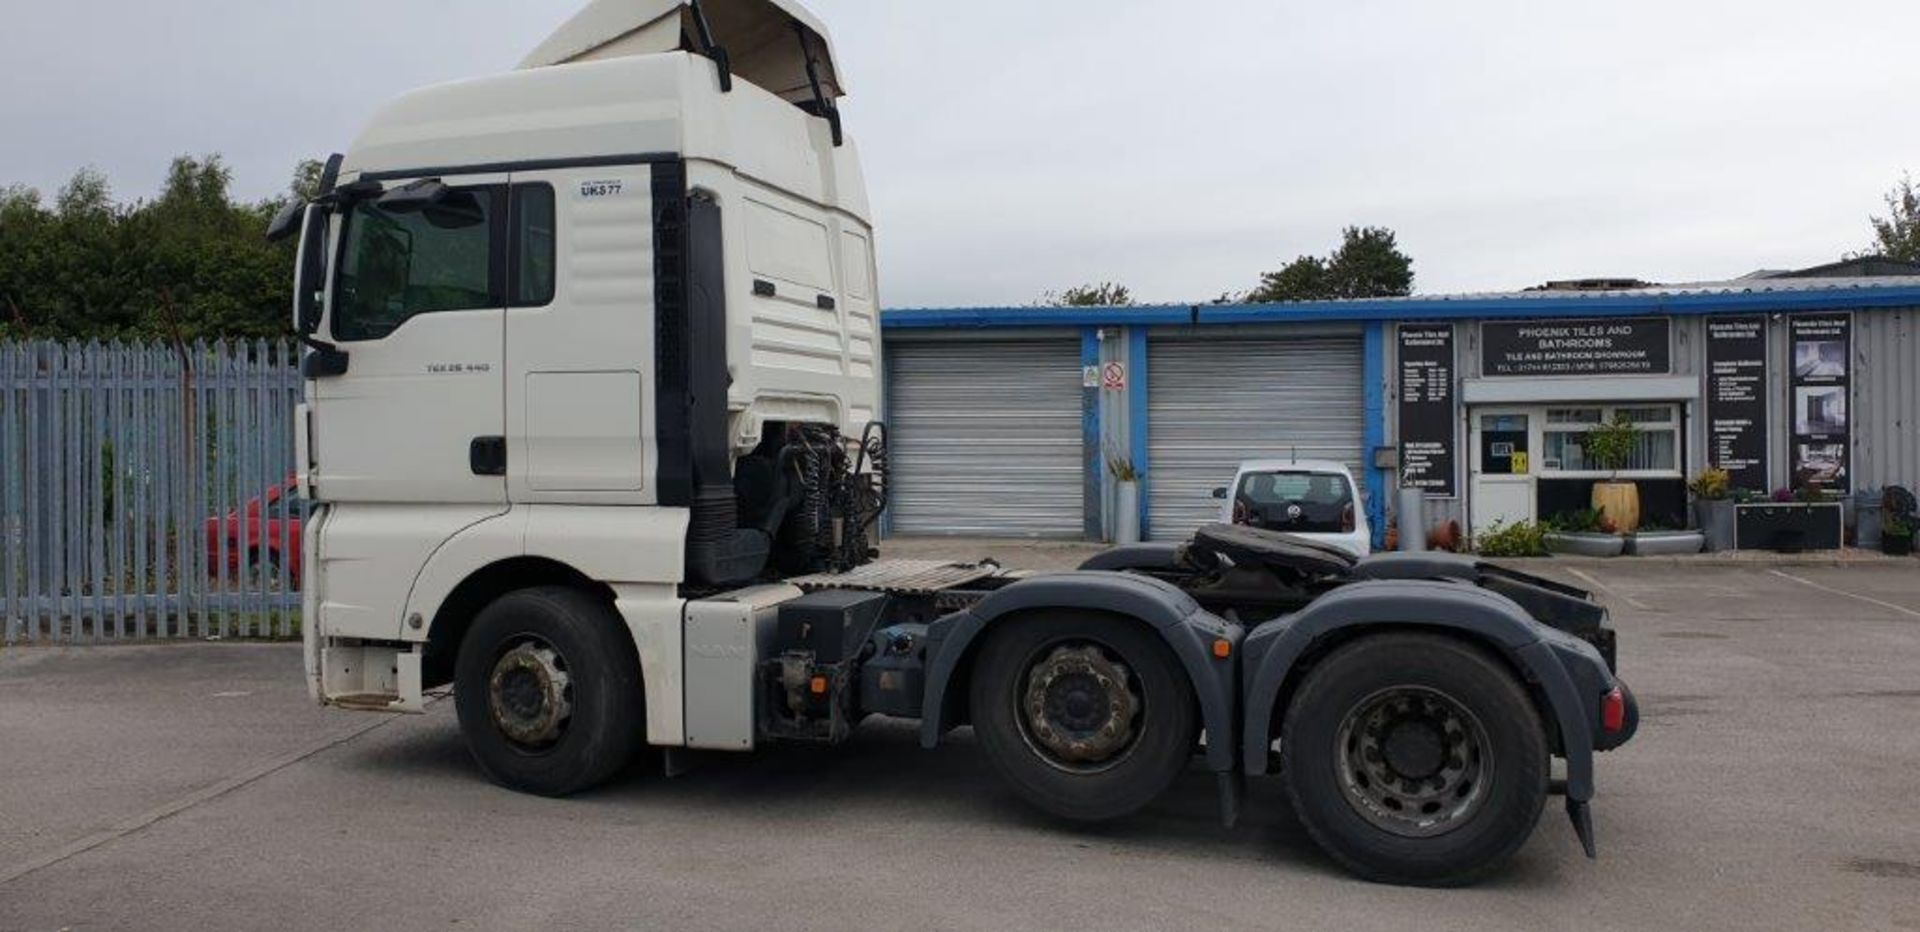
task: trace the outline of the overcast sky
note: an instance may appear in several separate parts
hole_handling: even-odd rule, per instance
[[[1295,255],[1330,250],[1344,224],[1388,225],[1414,260],[1418,292],[1516,288],[1555,278],[1608,275],[1683,282],[1828,261],[1870,242],[1869,216],[1904,169],[1920,173],[1920,120],[1915,113],[1920,3],[1782,1],[1549,3],[1224,0],[1175,4],[1118,0],[811,0],[833,33],[851,94],[843,110],[865,158],[878,229],[883,297],[889,307],[1033,302],[1041,292],[1093,280],[1118,280],[1147,300],[1194,301],[1245,288]],[[105,170],[122,200],[153,195],[171,155],[219,151],[232,163],[239,193],[252,199],[281,190],[295,161],[343,149],[378,102],[420,84],[507,69],[584,0],[160,0],[81,2],[0,1],[0,184],[23,182],[51,194],[81,164]]]

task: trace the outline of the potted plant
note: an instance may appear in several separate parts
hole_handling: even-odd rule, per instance
[[[1914,523],[1904,515],[1889,515],[1883,519],[1880,530],[1880,544],[1882,552],[1889,555],[1905,556],[1913,553]]]
[[[1619,555],[1624,551],[1626,540],[1616,532],[1616,526],[1602,509],[1590,508],[1560,514],[1549,520],[1542,542],[1546,550],[1553,553],[1583,556],[1610,557]]]
[[[1137,470],[1129,458],[1109,452],[1106,458],[1108,471],[1114,480],[1116,489],[1114,532],[1114,543],[1123,545],[1139,543],[1141,539],[1139,514],[1140,502]]]
[[[1703,534],[1705,548],[1712,553],[1735,549],[1735,506],[1731,496],[1730,474],[1726,469],[1708,468],[1698,473],[1688,484],[1688,490],[1694,498],[1695,523]]]
[[[1609,480],[1595,483],[1591,499],[1593,509],[1611,516],[1621,533],[1631,533],[1638,527],[1640,520],[1640,502],[1636,482],[1619,480],[1618,472],[1627,465],[1638,446],[1640,429],[1622,412],[1611,422],[1592,429],[1585,434],[1582,443],[1587,456],[1611,474]]]

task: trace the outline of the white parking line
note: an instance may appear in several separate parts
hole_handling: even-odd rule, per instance
[[[1597,590],[1612,596],[1616,596],[1638,611],[1654,611],[1651,607],[1641,602],[1625,592],[1617,591],[1608,586],[1592,575],[1577,568],[1568,567],[1567,571],[1583,580]]]
[[[1777,569],[1768,571],[1772,574],[1815,589],[1851,598],[1895,611],[1916,618],[1920,618],[1920,612],[1903,606],[1818,583]]]

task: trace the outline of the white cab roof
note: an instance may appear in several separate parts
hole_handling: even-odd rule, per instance
[[[700,0],[699,8],[705,14],[716,44],[726,50],[735,75],[794,103],[812,98],[806,68],[807,54],[815,60],[824,92],[835,98],[846,90],[836,68],[831,42],[823,25],[812,13],[793,0]],[[530,53],[518,66],[525,70],[574,62],[683,50],[701,52],[691,0],[592,0]]]

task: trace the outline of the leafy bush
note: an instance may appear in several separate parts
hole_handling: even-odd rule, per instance
[[[1545,524],[1529,521],[1521,521],[1509,525],[1498,521],[1476,541],[1478,553],[1483,556],[1494,557],[1520,557],[1541,556],[1547,553],[1544,543],[1544,536],[1548,529]]]
[[[1546,523],[1548,530],[1571,533],[1586,532],[1602,532],[1605,521],[1603,509],[1585,508],[1576,510],[1562,512],[1549,519]]]
[[[1616,473],[1628,463],[1637,447],[1640,430],[1624,413],[1619,413],[1613,422],[1592,429],[1583,436],[1582,445],[1586,453],[1603,469]]]
[[[1915,528],[1908,519],[1900,515],[1889,515],[1884,520],[1882,526],[1882,537],[1889,537],[1900,538],[1913,536]]]

